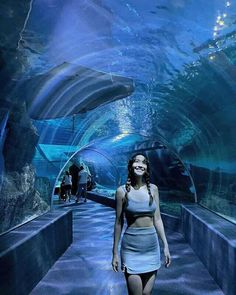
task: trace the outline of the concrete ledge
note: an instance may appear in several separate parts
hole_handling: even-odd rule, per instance
[[[72,242],[72,213],[71,209],[66,211],[56,211],[47,213],[28,223],[23,225],[16,229],[11,231],[0,237],[0,286],[1,294],[8,295],[25,295],[30,293],[30,292],[42,278],[56,261],[65,251]]]
[[[91,200],[104,205],[112,208],[115,209],[115,200],[102,195],[99,195],[93,192],[88,192],[87,194],[87,198]]]
[[[181,219],[164,213],[161,213],[162,219],[165,227],[166,227],[172,230],[182,233],[181,223]],[[100,203],[104,205],[115,209],[115,200],[107,197],[105,196],[99,195],[93,192],[88,192],[87,194],[87,198],[93,201]]]
[[[236,225],[233,224],[210,211],[198,205],[182,205],[182,226],[184,234],[186,240],[191,246],[195,252],[207,268],[209,272],[221,288],[226,295],[236,295],[236,280],[235,282],[236,274]]]

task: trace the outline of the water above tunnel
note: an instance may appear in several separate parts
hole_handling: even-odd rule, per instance
[[[92,155],[88,147],[92,145],[96,155],[100,152],[110,155],[120,155],[120,161],[125,167],[128,154],[136,150],[141,143],[139,138],[147,138],[152,142],[159,142],[175,155],[189,172],[199,204],[204,206],[235,222],[235,194],[236,190],[235,177],[236,170],[235,97],[236,88],[235,71],[235,5],[229,1],[196,2],[180,1],[163,1],[158,6],[154,0],[144,4],[133,0],[124,2],[98,1],[90,2],[64,1],[62,5],[55,1],[22,1],[21,5],[16,7],[12,1],[3,4],[3,25],[7,30],[1,33],[1,82],[3,86],[1,101],[1,170],[3,186],[6,198],[1,207],[5,208],[10,197],[14,201],[10,211],[3,213],[4,218],[13,212],[19,196],[13,197],[14,193],[5,189],[10,182],[13,188],[32,177],[27,199],[33,190],[39,206],[34,207],[31,202],[31,214],[26,200],[25,215],[38,215],[49,209],[49,202],[56,179],[73,154]],[[165,162],[159,160],[155,175],[158,183],[159,170],[171,169]],[[154,148],[154,158],[150,149],[147,150],[155,164],[158,158],[165,158],[163,153],[157,158],[159,148]],[[113,188],[125,179],[116,175],[109,186]],[[15,15],[16,29],[12,29],[12,15]],[[16,223],[25,220],[23,214]],[[118,138],[113,142],[106,139]],[[28,179],[24,171],[29,171]],[[107,144],[103,151],[100,147]]]

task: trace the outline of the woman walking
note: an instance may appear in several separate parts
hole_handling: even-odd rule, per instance
[[[116,192],[116,216],[114,230],[114,239],[112,265],[114,271],[117,272],[119,267],[118,248],[124,221],[124,216],[126,217],[127,227],[123,236],[121,244],[121,270],[124,272],[129,295],[144,295],[151,294],[153,289],[157,272],[161,265],[159,243],[157,233],[160,237],[164,245],[165,265],[168,268],[171,262],[171,258],[162,220],[160,214],[158,189],[156,185],[150,183],[149,176],[149,164],[147,158],[141,154],[137,154],[131,158],[128,164],[128,178],[126,184],[119,187]]]
[[[64,178],[62,179],[64,179],[65,189],[66,201],[68,198],[70,203],[71,199],[71,195],[72,181],[72,177],[68,171],[66,171],[65,174]]]

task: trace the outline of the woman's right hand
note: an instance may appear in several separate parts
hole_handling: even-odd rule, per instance
[[[114,256],[113,254],[112,262],[112,266],[114,271],[117,272],[118,272],[118,268],[119,262],[118,256],[116,253]]]

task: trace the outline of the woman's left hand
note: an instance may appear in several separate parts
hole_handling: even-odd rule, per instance
[[[169,267],[169,266],[171,263],[171,258],[168,246],[167,246],[165,247],[164,248],[165,262],[165,267]]]

